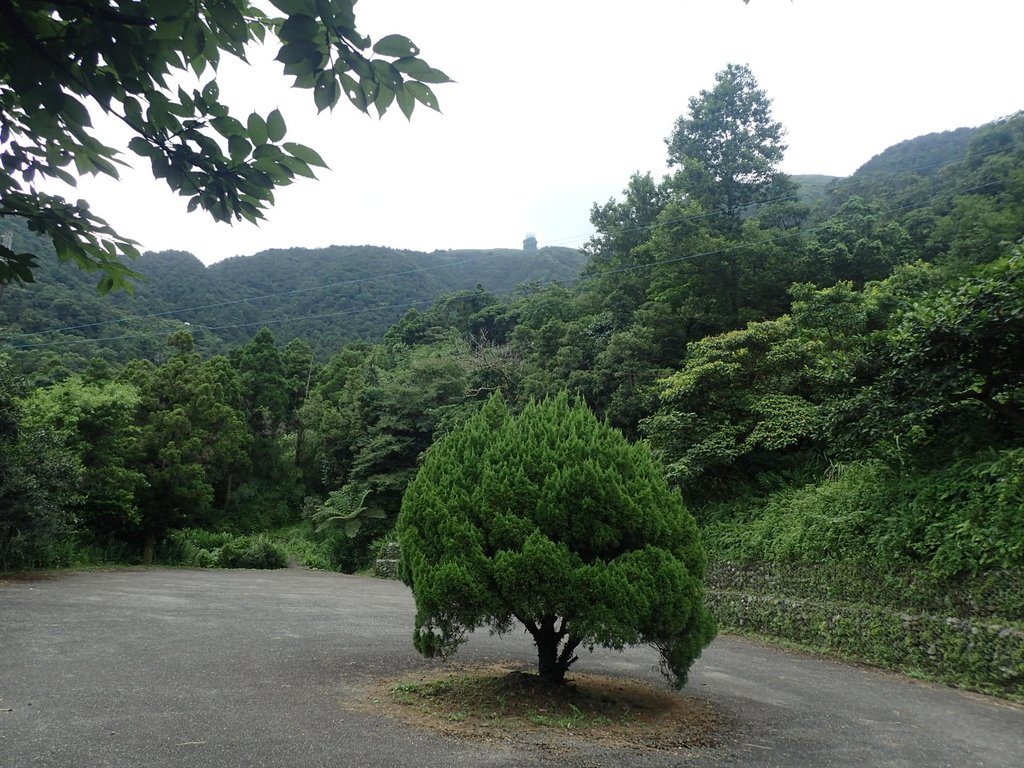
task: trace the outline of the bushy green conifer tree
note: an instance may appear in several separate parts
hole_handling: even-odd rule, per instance
[[[695,523],[643,444],[631,445],[618,431],[599,421],[584,404],[571,404],[567,395],[528,404],[520,414],[512,414],[500,394],[493,396],[480,411],[432,447],[405,496],[398,524],[403,578],[413,589],[417,607],[414,645],[426,656],[454,653],[468,632],[487,624],[501,634],[520,621],[537,643],[540,678],[553,683],[562,682],[580,647],[602,646],[617,649],[645,642],[659,649],[664,673],[680,688],[694,660],[714,636],[714,622],[704,605],[702,580],[706,563]]]

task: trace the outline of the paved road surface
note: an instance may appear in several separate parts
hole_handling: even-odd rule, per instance
[[[671,766],[935,768],[942,767],[1021,768],[1024,764],[1024,708],[851,666],[766,648],[733,638],[718,638],[693,669],[687,691],[713,701],[735,723],[724,746],[675,754],[589,750],[558,754],[525,746],[500,746],[456,740],[410,729],[342,706],[346,691],[377,676],[432,667],[411,649],[412,601],[407,589],[399,583],[300,570],[267,572],[169,569],[78,574],[0,586],[0,768],[316,768],[488,766]],[[582,656],[577,669],[658,680],[653,653],[638,649]],[[526,635],[499,639],[480,633],[459,652],[461,662],[534,658]]]

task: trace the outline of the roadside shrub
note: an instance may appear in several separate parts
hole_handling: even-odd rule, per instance
[[[844,559],[876,558],[879,553],[866,547],[878,510],[891,508],[890,489],[891,479],[887,470],[879,464],[863,463],[848,466],[838,477],[797,488],[790,488],[759,499],[745,497],[730,516],[724,504],[717,505],[712,520],[703,528],[702,537],[710,559],[742,562],[814,561]]]
[[[287,567],[287,554],[284,549],[265,535],[239,536],[225,543],[220,549],[217,563],[220,567],[232,568],[274,569]]]
[[[903,485],[903,497],[888,519],[880,520],[877,529],[878,543],[891,546],[903,544],[912,558],[925,561],[934,572],[942,576],[1024,566],[1024,447],[999,451],[989,450],[946,468],[917,477]]]
[[[161,561],[168,564],[203,568],[216,567],[219,563],[219,556],[221,548],[235,537],[231,534],[223,532],[212,532],[199,529],[181,529],[168,532],[160,556]]]
[[[299,516],[301,497],[298,489],[291,478],[268,478],[250,480],[239,485],[233,492],[231,509],[216,519],[214,525],[220,528],[239,533],[249,533],[257,531],[264,531],[293,523]]]
[[[1024,567],[1024,448],[979,453],[946,468],[913,474],[899,474],[876,461],[850,464],[837,476],[760,498],[747,497],[730,504],[717,504],[704,517],[703,540],[711,561],[756,562],[793,562],[854,561],[872,565],[922,567],[941,579],[993,570]]]
[[[287,558],[309,568],[321,570],[337,570],[330,559],[330,553],[319,538],[315,536],[313,528],[307,520],[299,523],[269,531],[266,535],[285,551]]]

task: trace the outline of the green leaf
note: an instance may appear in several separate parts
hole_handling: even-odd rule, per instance
[[[129,141],[129,148],[137,155],[145,157],[151,157],[155,150],[158,154],[160,151],[144,138],[136,136]]]
[[[201,95],[203,101],[208,105],[218,102],[219,96],[219,85],[215,79],[209,81],[203,89]],[[153,97],[151,97],[151,101],[153,101]]]
[[[285,185],[291,182],[292,172],[288,169],[280,165],[275,159],[266,157],[255,160],[254,167],[258,170],[266,174],[272,180],[275,185]]]
[[[381,91],[381,87],[376,80],[370,79],[363,79],[360,84],[360,87],[363,92],[367,103],[375,103]]]
[[[253,153],[253,159],[259,159],[270,158],[275,159],[285,155],[281,148],[275,145],[267,144],[256,148]]]
[[[310,78],[306,76],[320,72],[323,68],[325,60],[324,53],[317,49],[306,58],[296,62],[287,64],[283,68],[284,74],[295,76],[296,79],[292,87],[301,88],[309,88],[315,85],[315,78]]]
[[[170,168],[169,162],[162,152],[151,156],[151,167],[154,178],[158,179],[167,178]]]
[[[290,17],[284,22],[278,34],[279,38],[285,43],[301,41],[314,41],[324,30],[320,23],[310,15],[299,14]]]
[[[116,168],[112,163],[101,157],[97,156],[92,156],[92,162],[96,170],[117,179],[120,177]]]
[[[204,32],[201,26],[196,20],[186,25],[182,39],[182,46],[181,50],[186,62],[192,64],[198,75],[205,66],[205,63],[200,58],[205,48],[206,41]]]
[[[345,71],[346,68],[361,78],[372,78],[375,76],[373,67],[370,61],[358,54],[347,51],[341,51],[341,60],[335,64],[336,71]]]
[[[184,15],[188,10],[191,4],[190,0],[150,0],[148,4],[148,11],[157,22],[168,20],[175,19]]]
[[[403,87],[396,92],[396,96],[399,107],[407,119],[411,119],[412,114],[415,106],[415,99],[413,95],[408,89]]]
[[[290,17],[294,15],[301,14],[311,16],[316,15],[316,5],[315,0],[271,0],[271,3],[278,9]]]
[[[246,128],[236,119],[231,117],[218,117],[211,120],[212,127],[222,136],[229,139],[233,137],[244,136],[246,132]]]
[[[229,152],[232,161],[238,163],[246,158],[251,150],[251,145],[243,136],[237,135],[231,135],[228,140]]]
[[[262,145],[267,143],[268,139],[268,129],[266,121],[254,111],[247,119],[247,127],[249,139],[256,145]]]
[[[372,61],[373,73],[373,77],[382,87],[387,86],[395,90],[401,87],[403,79],[397,69],[389,63],[379,59]]]
[[[84,105],[72,96],[65,94],[60,110],[62,118],[67,122],[73,122],[80,126],[87,127],[91,127],[92,123],[88,111]]]
[[[280,47],[276,60],[287,65],[292,64],[298,64],[322,55],[317,44],[310,40],[297,40],[297,41],[286,43]]]
[[[35,256],[30,253],[15,253],[8,248],[0,245],[0,286],[17,281],[28,283],[34,282],[33,270],[39,266]]]
[[[392,34],[386,36],[378,41],[373,47],[373,51],[379,55],[400,58],[414,56],[418,55],[420,51],[416,45],[411,42],[407,37],[396,34]]]
[[[419,82],[413,81],[407,81],[404,88],[409,91],[416,100],[428,107],[436,111],[440,111],[438,102],[435,95],[429,87]]]
[[[356,80],[349,75],[340,72],[339,77],[346,95],[354,106],[361,111],[365,113],[368,109],[368,100],[366,95],[362,88]]]
[[[10,270],[14,274],[16,278],[22,282],[29,283],[35,282],[33,273],[31,268],[23,264],[15,263],[9,265]]]
[[[286,168],[293,173],[297,175],[312,179],[316,179],[316,176],[306,163],[296,158],[287,156],[283,156],[277,162],[282,166]]]
[[[77,186],[77,179],[69,173],[59,168],[53,167],[46,174],[60,179],[65,183],[73,187]]]
[[[301,144],[290,142],[286,142],[282,144],[283,149],[298,159],[310,165],[319,167],[328,168],[327,164],[323,160],[321,156],[314,150]]]
[[[380,87],[374,101],[374,105],[378,112],[379,117],[383,115],[394,100],[396,92],[386,87]]]
[[[243,217],[252,223],[255,224],[264,217],[257,207],[251,203],[242,200],[239,204],[239,211]]]
[[[280,142],[286,134],[286,125],[283,116],[279,110],[275,109],[268,115],[267,122],[267,131],[268,139],[273,142]]]
[[[249,38],[248,28],[245,19],[235,3],[227,0],[207,4],[210,14],[215,22],[228,36],[231,41],[241,44],[247,42]]]
[[[130,125],[134,127],[141,127],[144,123],[142,107],[139,101],[132,97],[126,97],[123,101],[123,106],[126,118]]]
[[[423,61],[416,58],[403,58],[393,63],[397,70],[420,82],[436,84],[443,83],[452,82],[450,78],[442,71],[432,68]]]
[[[329,108],[333,108],[339,99],[340,93],[338,83],[332,72],[323,72],[316,85],[314,92],[314,101],[319,113]]]

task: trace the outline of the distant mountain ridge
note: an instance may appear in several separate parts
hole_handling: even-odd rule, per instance
[[[573,248],[546,247],[535,250],[497,249],[421,252],[373,246],[335,246],[319,249],[289,248],[230,258],[207,267],[191,254],[179,251],[148,253],[132,266],[146,277],[132,295],[99,296],[95,290],[96,276],[59,263],[50,244],[31,234],[20,221],[0,217],[0,233],[11,232],[15,249],[36,252],[40,264],[35,284],[7,286],[0,296],[0,351],[33,350],[33,371],[47,368],[80,370],[95,357],[118,363],[133,358],[159,359],[166,354],[165,336],[189,323],[202,353],[215,354],[246,341],[266,324],[282,344],[297,337],[306,340],[319,355],[331,355],[348,340],[380,340],[388,328],[411,308],[423,309],[444,294],[481,287],[499,295],[525,283],[572,282],[578,278],[587,257]],[[1021,113],[978,128],[963,128],[925,135],[892,145],[845,178],[816,175],[794,176],[800,201],[813,207],[809,227],[824,221],[854,195],[873,201],[880,211],[915,211],[936,198],[947,197],[951,206],[962,190],[993,182],[967,173],[979,160],[1006,147],[1021,124]]]
[[[957,129],[927,134],[903,141],[888,148],[873,157],[856,170],[853,176],[862,176],[877,173],[901,173],[912,172],[924,175],[933,175],[940,172],[943,166],[964,158],[971,140],[976,136],[981,128],[962,127]]]
[[[181,319],[218,330],[219,337],[230,343],[242,343],[266,323],[281,342],[300,337],[326,352],[335,351],[340,341],[355,339],[379,340],[387,329],[411,308],[425,308],[442,295],[479,286],[494,293],[508,293],[524,283],[570,282],[578,278],[586,257],[574,249],[549,247],[531,251],[503,249],[420,252],[372,246],[335,246],[319,249],[292,248],[268,250],[250,256],[230,258],[204,268],[211,306],[181,313]],[[148,254],[139,266],[151,281],[138,291],[140,298],[146,297],[151,286],[161,291],[174,274],[164,274],[163,254]]]
[[[49,244],[22,231],[15,233],[38,253],[41,266],[34,284],[8,287],[0,302],[0,341],[21,346],[39,344],[66,359],[98,353],[112,362],[138,357],[160,357],[166,334],[188,322],[203,353],[216,353],[247,340],[266,324],[282,343],[302,337],[321,355],[333,354],[345,342],[358,339],[376,341],[411,308],[425,309],[442,295],[480,287],[497,294],[507,293],[526,283],[574,282],[582,270],[586,256],[572,248],[448,250],[429,253],[372,246],[334,246],[318,249],[294,248],[269,250],[204,266],[194,255],[183,251],[147,252],[131,267],[144,276],[132,295],[121,293],[100,298],[95,291],[94,276],[58,262]],[[110,339],[101,343],[85,343],[82,339]],[[0,228],[18,227],[17,223],[0,222]]]

